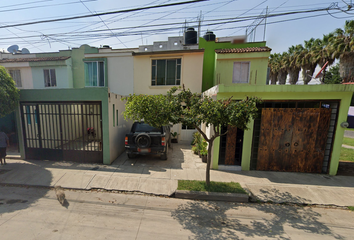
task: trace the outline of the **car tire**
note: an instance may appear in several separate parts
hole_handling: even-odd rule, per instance
[[[168,147],[167,145],[166,150],[161,156],[161,160],[167,160],[168,158]]]
[[[143,148],[147,148],[149,147],[151,143],[151,139],[149,135],[144,133],[142,133],[138,135],[137,136],[135,139],[135,143],[136,143],[138,147]]]
[[[131,153],[127,153],[128,158],[131,159],[135,157],[135,155]]]

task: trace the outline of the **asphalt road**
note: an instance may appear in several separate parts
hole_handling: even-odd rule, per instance
[[[354,131],[346,130],[344,134],[344,137],[354,138]]]
[[[347,210],[303,207],[268,204],[238,204],[232,203],[195,201],[140,195],[105,192],[65,191],[67,202],[62,207],[56,199],[54,191],[42,188],[26,188],[1,186],[0,191],[0,226],[1,240],[28,239],[76,239],[198,239],[311,239],[351,239],[354,234],[354,212]]]

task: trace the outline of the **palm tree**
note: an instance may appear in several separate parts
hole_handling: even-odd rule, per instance
[[[285,85],[286,83],[287,76],[288,74],[287,67],[285,63],[288,53],[286,52],[281,53],[283,54],[279,54],[278,67],[278,74],[277,79],[279,84],[281,85]]]
[[[291,85],[295,85],[297,82],[299,77],[299,73],[301,69],[301,67],[299,59],[304,48],[303,47],[300,43],[299,45],[289,47],[288,54],[284,56],[284,63],[286,64],[289,76],[289,81]]]
[[[333,52],[332,57],[336,58],[340,58],[340,62],[339,67],[340,76],[342,77],[344,82],[354,82],[354,20],[347,20],[345,23],[344,30],[339,28],[334,31],[331,39],[332,43],[332,48]]]
[[[334,35],[332,33],[325,35],[324,35],[322,39],[316,39],[314,43],[313,49],[313,53],[314,61],[318,63],[318,65],[322,68],[328,61],[328,63],[323,72],[322,82],[323,82],[325,77],[326,69],[328,67],[334,63],[335,59],[332,55],[333,52],[332,47],[332,40]]]
[[[305,47],[301,53],[300,52],[300,56],[298,59],[300,64],[302,68],[302,73],[304,84],[306,85],[311,81],[312,77],[317,65],[317,61],[314,54],[315,53],[315,49],[318,45],[318,40],[313,39],[312,37],[309,41],[305,41],[304,43],[304,47]]]
[[[271,85],[275,85],[278,79],[277,79],[279,68],[279,58],[280,54],[276,53],[272,54],[271,54],[268,62],[269,72],[269,76],[271,84]]]

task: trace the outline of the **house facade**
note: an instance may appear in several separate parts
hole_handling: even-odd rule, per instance
[[[16,114],[18,142],[21,158],[28,159],[67,161],[72,161],[89,163],[91,162],[109,164],[115,160],[124,150],[124,136],[130,129],[129,123],[122,118],[121,114],[124,110],[124,103],[120,101],[121,96],[110,92],[108,80],[106,59],[85,59],[85,53],[98,53],[98,49],[83,44],[81,47],[70,50],[60,51],[56,53],[24,54],[2,54],[0,64],[5,66],[15,80],[14,70],[21,78],[21,86],[17,83],[20,90],[20,102]]]
[[[180,87],[184,86],[194,92],[201,92],[203,68],[204,49],[199,49],[196,40],[185,44],[185,37],[169,37],[167,41],[154,42],[152,45],[144,45],[134,49],[112,49],[108,47],[100,49],[97,53],[91,53],[85,54],[85,61],[97,59],[106,59],[107,65],[107,73],[109,86],[112,93],[123,95],[134,94],[148,94],[152,95],[161,94],[166,94],[168,90],[175,86]],[[193,134],[196,130],[187,126],[182,126],[180,123],[173,126],[172,131],[177,132],[179,140],[191,141]]]
[[[258,106],[259,114],[257,118],[251,121],[245,131],[227,126],[223,126],[223,131],[229,131],[225,136],[215,139],[213,147],[212,164],[213,169],[231,169],[275,171],[303,172],[336,174],[338,168],[340,151],[344,130],[340,123],[346,122],[347,113],[354,87],[346,85],[267,85],[267,67],[270,50],[264,43],[245,43],[224,48],[218,48],[218,43],[209,40],[208,44],[214,49],[214,64],[213,87],[203,93],[215,99],[228,99],[241,100],[245,98],[254,96],[262,99],[263,103]],[[208,134],[212,133],[210,128],[203,128]]]

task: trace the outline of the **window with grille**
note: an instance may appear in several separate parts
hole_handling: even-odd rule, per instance
[[[160,59],[152,60],[152,79],[151,84],[152,86],[169,85],[180,85],[181,77],[181,58],[177,58],[179,59]]]
[[[22,87],[21,77],[21,73],[20,70],[9,70],[9,73],[12,78],[15,82],[17,87]]]
[[[55,87],[57,86],[56,79],[55,69],[46,69],[42,70],[44,71],[44,81],[45,87]]]
[[[235,83],[248,83],[249,81],[249,76],[250,62],[234,62],[233,71],[233,78],[232,82]]]

